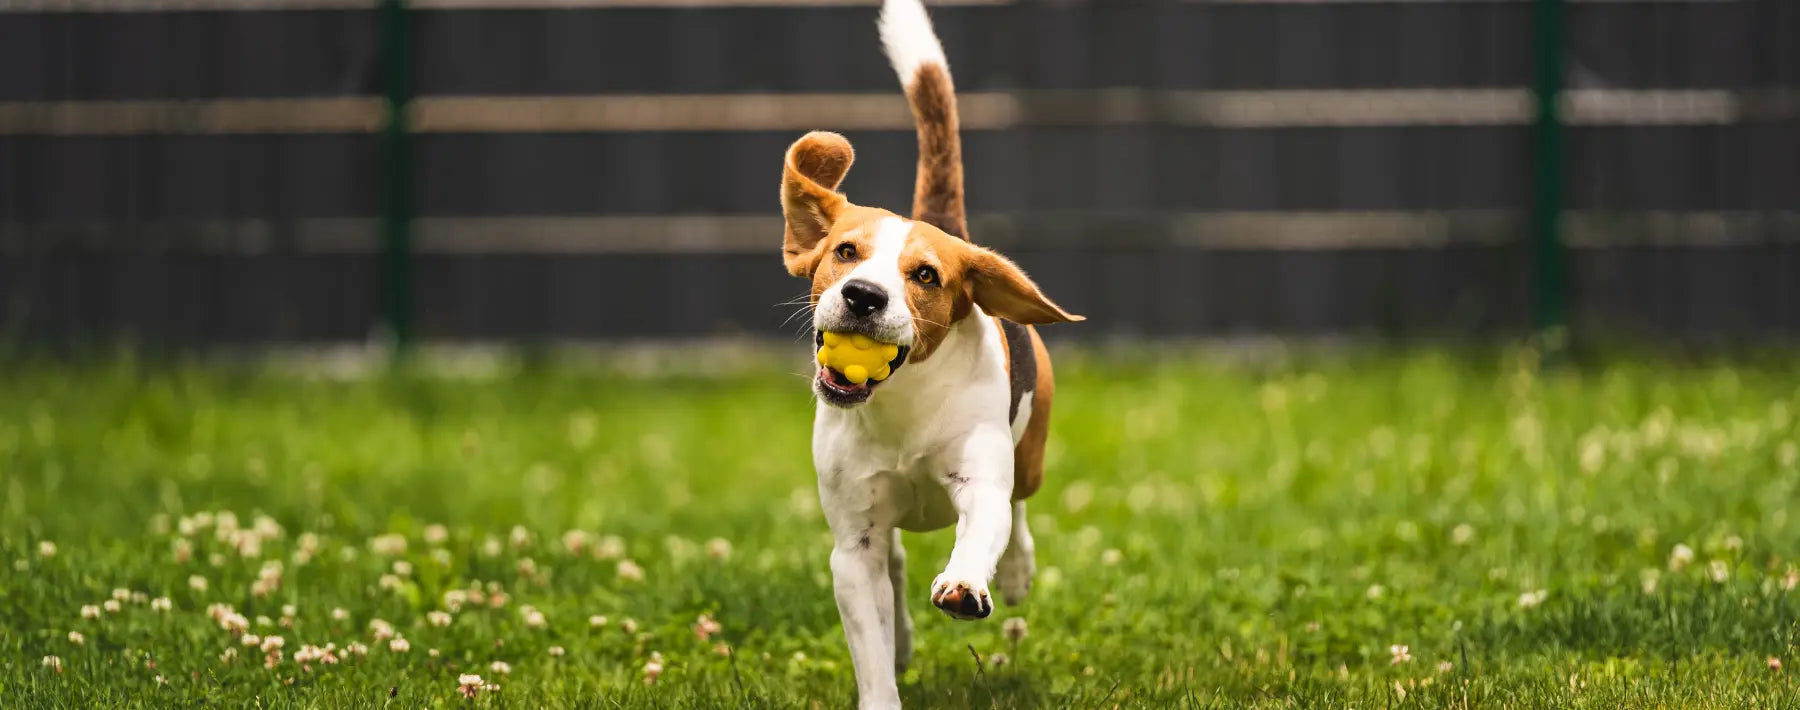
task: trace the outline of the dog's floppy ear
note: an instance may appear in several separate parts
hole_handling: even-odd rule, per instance
[[[1084,321],[1085,317],[1068,313],[1048,299],[1017,265],[997,253],[977,247],[971,247],[972,254],[967,259],[967,278],[974,302],[989,314],[1024,325],[1037,325]]]
[[[850,202],[835,190],[854,161],[854,152],[848,140],[836,133],[815,131],[805,135],[790,146],[786,154],[783,174],[781,199],[786,222],[783,252],[785,265],[792,276],[809,277],[819,260],[815,249]]]

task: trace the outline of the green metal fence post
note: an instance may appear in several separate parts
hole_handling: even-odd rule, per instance
[[[381,140],[380,167],[381,191],[380,202],[383,251],[382,272],[383,316],[397,354],[405,354],[413,339],[412,256],[411,236],[413,176],[410,130],[407,119],[407,109],[412,90],[412,60],[410,14],[405,0],[382,0],[380,12],[381,71],[386,103],[386,117]]]
[[[1532,227],[1534,232],[1534,325],[1547,340],[1560,341],[1565,334],[1567,311],[1566,254],[1561,230],[1564,194],[1566,158],[1560,105],[1564,67],[1564,0],[1535,0],[1533,23],[1536,110],[1533,173]]]

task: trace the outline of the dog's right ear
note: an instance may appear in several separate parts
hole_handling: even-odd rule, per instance
[[[790,146],[785,157],[781,199],[786,224],[783,253],[785,265],[791,274],[798,277],[810,277],[818,262],[817,246],[829,233],[833,224],[850,204],[845,197],[835,191],[854,161],[854,152],[848,140],[836,133],[815,131],[805,135]]]

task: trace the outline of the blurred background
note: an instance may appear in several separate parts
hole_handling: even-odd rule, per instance
[[[163,347],[356,343],[392,336],[414,341],[519,343],[793,335],[783,303],[805,290],[780,267],[776,182],[785,145],[811,128],[843,131],[860,153],[844,189],[855,202],[907,211],[916,153],[909,115],[874,35],[875,3],[825,0],[8,0],[0,8],[0,329],[6,340],[53,346],[124,342]],[[1053,339],[1241,336],[1488,337],[1568,324],[1572,332],[1679,340],[1792,338],[1800,329],[1800,3],[1792,0],[1147,0],[931,2],[960,92],[973,237],[1018,259],[1055,298],[1090,322],[1046,331]]]

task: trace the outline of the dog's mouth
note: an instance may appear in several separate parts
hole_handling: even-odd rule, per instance
[[[816,390],[826,402],[835,406],[846,407],[857,405],[868,400],[876,388],[886,381],[867,378],[861,383],[854,382],[842,372],[825,365],[819,365],[815,376]],[[910,346],[899,346],[896,356],[887,363],[889,371],[888,380],[904,365],[910,350]],[[817,331],[815,335],[815,346],[824,346],[824,331]]]

